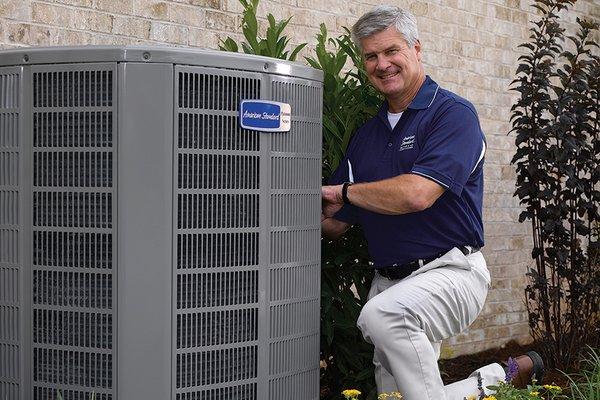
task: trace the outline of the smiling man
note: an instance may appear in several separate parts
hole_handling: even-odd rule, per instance
[[[369,298],[360,315],[358,325],[365,339],[374,345],[375,376],[379,393],[400,391],[406,399],[459,400],[478,393],[478,375],[486,387],[505,379],[505,371],[498,363],[482,367],[465,380],[444,387],[437,366],[441,341],[464,331],[478,316],[484,304],[490,284],[490,275],[480,248],[484,245],[482,215],[483,183],[483,167],[486,144],[475,109],[470,102],[442,88],[425,74],[415,17],[398,7],[380,6],[360,18],[352,29],[353,39],[361,50],[370,82],[386,99],[377,115],[356,132],[339,167],[332,176],[331,185],[323,187],[322,229],[325,236],[340,237],[352,224],[360,224],[366,237],[375,272]],[[538,354],[531,352],[516,359],[517,372],[513,382],[523,387],[535,373],[539,382],[544,367]]]

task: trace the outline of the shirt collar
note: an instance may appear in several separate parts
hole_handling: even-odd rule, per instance
[[[414,99],[412,101],[407,108],[412,109],[418,110],[427,109],[434,101],[439,89],[439,85],[434,81],[427,75],[425,80]],[[389,106],[388,102],[384,101],[379,111],[379,115],[387,121],[387,114]]]

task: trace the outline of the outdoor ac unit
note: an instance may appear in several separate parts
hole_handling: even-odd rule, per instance
[[[59,391],[64,400],[89,400],[93,392],[96,400],[306,400],[319,398],[320,217],[322,73],[302,65],[255,56],[172,48],[93,47],[10,50],[0,52],[0,400],[55,400]],[[288,132],[266,132],[240,128],[241,101],[255,99],[290,104],[291,128]]]

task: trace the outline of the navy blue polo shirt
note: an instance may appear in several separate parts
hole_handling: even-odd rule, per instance
[[[385,102],[376,116],[363,125],[355,134],[348,147],[346,155],[330,179],[330,185],[352,180],[356,183],[377,181],[408,173],[416,174],[436,182],[446,189],[434,204],[424,211],[399,215],[383,215],[347,204],[335,215],[336,219],[352,224],[361,224],[366,237],[371,257],[376,267],[407,263],[416,259],[427,258],[461,245],[483,246],[482,202],[483,198],[483,160],[485,152],[485,140],[474,106],[466,100],[442,88],[428,76],[415,98],[404,112],[393,130],[387,118],[388,106]]]

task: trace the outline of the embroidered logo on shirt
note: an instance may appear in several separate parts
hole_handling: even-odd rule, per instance
[[[413,136],[407,136],[403,138],[402,142],[398,151],[402,151],[412,149],[414,148],[415,136],[416,135],[411,135]]]

